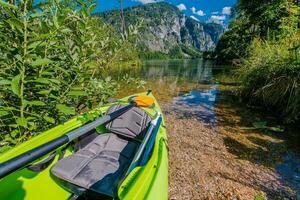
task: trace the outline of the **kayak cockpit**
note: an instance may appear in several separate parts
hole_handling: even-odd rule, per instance
[[[79,197],[83,195],[92,195],[93,199],[104,198],[110,198],[114,197],[119,185],[120,181],[124,178],[128,171],[137,152],[143,141],[151,120],[148,114],[140,108],[135,107],[130,110],[106,125],[107,133],[101,134],[99,135],[95,133],[89,135],[79,141],[86,144],[78,145],[80,148],[73,154],[60,160],[52,167],[51,172],[53,179],[61,186],[68,191]],[[108,114],[119,109],[124,105],[114,105],[108,110]]]

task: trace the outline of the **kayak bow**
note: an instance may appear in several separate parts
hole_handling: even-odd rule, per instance
[[[164,127],[164,118],[162,114],[160,117],[161,109],[155,99],[151,108],[133,108],[132,104],[118,105],[108,105],[92,111],[94,113],[106,113],[111,114],[118,110],[122,109],[122,113],[116,113],[111,119],[107,118],[98,118],[96,121],[86,124],[82,120],[80,116],[41,134],[5,153],[0,156],[0,176],[3,177],[0,181],[0,199],[10,199],[14,200],[27,199],[65,199],[73,198],[98,199],[106,198],[117,199],[168,199],[168,163],[166,143],[166,131]],[[118,158],[112,163],[111,167],[106,167],[96,168],[94,176],[86,179],[91,182],[91,185],[86,185],[80,180],[76,178],[69,178],[68,174],[72,171],[67,169],[69,167],[74,170],[77,167],[84,167],[83,163],[72,166],[76,159],[81,159],[83,154],[90,158],[90,162],[85,166],[93,169],[93,162],[98,164],[94,166],[103,166],[100,162],[104,162],[106,158],[101,157],[99,163],[93,160],[91,153],[85,154],[85,152],[90,152],[95,148],[94,144],[99,144],[104,141],[107,141],[108,147],[101,147],[97,146],[100,155],[108,154],[106,149],[120,149]],[[42,168],[41,171],[31,171],[27,164],[34,165],[41,163],[46,160],[49,161],[46,167]],[[121,99],[119,102],[125,102],[135,96],[147,96],[146,92]],[[134,120],[140,120],[144,122],[136,129]],[[129,132],[118,128],[120,124],[130,129]],[[104,181],[100,177],[100,171],[107,174]],[[144,118],[140,119],[135,116],[134,112],[139,112]],[[151,102],[150,99],[140,101],[140,105],[146,102]],[[83,169],[77,176],[87,173]],[[97,179],[97,184],[92,183],[94,178]],[[115,153],[107,155],[108,157],[115,156]],[[65,169],[68,170],[61,174],[59,173]],[[118,169],[112,167],[120,165]],[[154,99],[152,94],[148,95]],[[32,152],[39,152],[33,155]],[[73,144],[68,142],[73,140]],[[109,187],[111,182],[113,187]],[[48,156],[52,158],[47,160]],[[123,116],[126,120],[121,119]],[[129,158],[125,157],[130,154]],[[123,169],[124,173],[120,173]],[[50,145],[45,147],[46,144]]]

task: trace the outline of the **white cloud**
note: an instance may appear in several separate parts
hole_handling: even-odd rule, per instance
[[[196,8],[194,7],[192,7],[191,10],[193,14],[196,12]]]
[[[210,13],[214,15],[216,15],[220,13],[217,11]]]
[[[191,15],[193,16],[190,16],[191,18],[199,22],[199,18],[198,20],[195,16]]]
[[[227,15],[231,15],[232,11],[232,7],[224,7],[222,11],[222,14]]]
[[[207,15],[203,12],[205,11],[199,10],[194,14],[196,14],[200,16],[204,16]]]
[[[203,10],[198,10],[194,7],[192,7],[191,10],[193,14],[200,16],[205,16],[206,15]]]
[[[177,8],[181,11],[183,11],[187,9],[185,5],[186,4],[180,3],[182,4],[177,5]]]
[[[224,20],[226,19],[225,15],[212,15],[208,21],[211,22],[223,25],[224,24]]]
[[[161,1],[159,0],[134,0],[143,4],[154,3]]]

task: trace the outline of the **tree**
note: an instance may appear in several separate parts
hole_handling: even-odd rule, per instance
[[[228,32],[224,34],[220,41],[216,51],[220,59],[226,59],[230,60],[235,59],[241,59],[247,57],[249,51],[248,48],[251,44],[254,38],[259,38],[263,40],[278,40],[284,37],[293,35],[297,31],[299,20],[299,2],[292,0],[255,0],[251,1],[245,0],[239,0],[236,7],[236,16],[230,24]]]
[[[123,0],[118,0],[120,5],[120,12],[121,26],[121,32],[123,35],[123,36],[127,35],[125,34],[126,30],[126,27],[124,15]]]

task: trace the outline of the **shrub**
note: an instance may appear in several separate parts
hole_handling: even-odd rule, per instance
[[[258,102],[271,108],[273,108],[288,120],[296,120],[300,115],[300,33],[298,32],[290,38],[283,39],[277,42],[264,41],[256,39],[252,44],[249,58],[244,61],[244,66],[238,71],[241,75],[242,87],[241,91],[243,96],[248,98],[252,101]]]
[[[102,75],[102,71],[112,67],[118,63],[136,59],[133,49],[130,43],[117,36],[112,28],[101,23],[99,19],[90,15],[96,5],[90,2],[85,4],[81,1],[61,1],[51,0],[34,6],[33,1],[25,0],[15,5],[0,1],[0,133],[0,147],[4,145],[15,145],[53,126],[65,121],[79,112],[83,104],[90,108],[103,103],[116,92],[117,84],[109,77]]]

